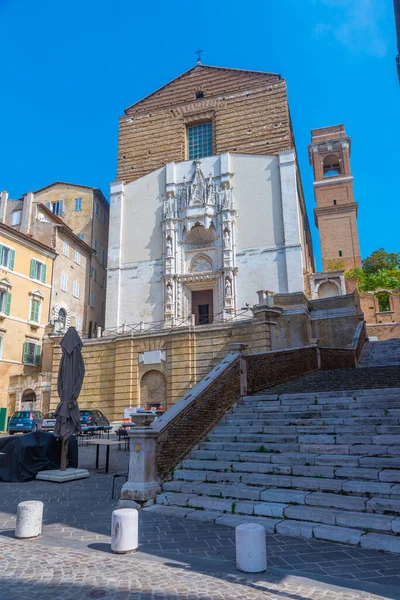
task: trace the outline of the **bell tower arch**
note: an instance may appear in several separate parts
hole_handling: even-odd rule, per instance
[[[319,230],[322,259],[323,271],[342,269],[348,270],[355,267],[361,267],[361,263],[357,221],[358,203],[354,201],[353,180],[350,161],[351,139],[346,134],[344,125],[338,125],[312,130],[312,140],[309,146],[309,159],[314,171],[314,192],[316,203],[316,207],[314,211],[316,224]]]

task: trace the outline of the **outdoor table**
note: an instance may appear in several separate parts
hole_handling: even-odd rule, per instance
[[[99,467],[99,446],[106,446],[106,460],[105,473],[109,473],[109,462],[110,446],[115,445],[119,445],[125,443],[119,441],[107,439],[97,439],[95,440],[89,440],[87,445],[96,445],[96,469],[100,468]]]

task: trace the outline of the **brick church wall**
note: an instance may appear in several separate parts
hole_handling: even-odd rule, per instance
[[[198,66],[127,109],[120,120],[117,178],[128,183],[172,161],[178,162],[187,160],[186,137],[186,124],[210,120],[213,124],[213,155],[229,152],[270,155],[294,147],[290,121],[285,80],[273,74]],[[196,99],[197,91],[204,92],[204,98]]]

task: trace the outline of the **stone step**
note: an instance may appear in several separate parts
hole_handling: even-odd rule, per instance
[[[233,527],[245,521],[261,523],[268,532],[340,542],[366,548],[383,549],[400,554],[400,388],[374,390],[354,390],[283,394],[266,393],[243,398],[175,470],[173,480],[163,484],[163,490],[152,510],[205,522],[215,522]]]
[[[234,527],[243,522],[257,522],[265,526],[266,530],[271,533],[275,532],[298,537],[315,538],[395,552],[400,552],[400,545],[396,536],[400,528],[400,518],[393,515],[382,515],[362,513],[335,508],[320,508],[303,504],[297,505],[279,502],[261,501],[232,501],[228,499],[204,497],[194,494],[163,491],[157,498],[157,504],[144,510],[175,516],[215,522]],[[364,536],[369,536],[363,544],[361,541]],[[193,511],[198,512],[195,516]]]
[[[355,417],[343,418],[335,418],[295,419],[291,418],[271,420],[263,418],[258,419],[256,418],[248,419],[236,418],[233,414],[229,417],[225,417],[221,422],[221,426],[229,425],[234,427],[238,426],[269,427],[306,426],[356,426],[360,425],[377,426],[399,426],[399,419],[390,417],[371,417],[359,418]]]
[[[210,495],[223,498],[226,496],[234,498],[259,498],[262,490],[266,488],[287,488],[308,491],[329,492],[351,496],[379,497],[396,498],[400,495],[400,485],[392,482],[351,479],[332,478],[320,476],[310,476],[303,473],[298,475],[285,473],[285,469],[273,472],[219,472],[203,470],[185,469],[177,469],[174,474],[174,481],[183,481],[180,491],[185,492],[195,492],[205,495]]]

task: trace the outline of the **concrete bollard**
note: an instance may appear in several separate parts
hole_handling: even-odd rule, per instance
[[[135,552],[138,547],[138,513],[137,509],[123,508],[115,510],[112,514],[111,537],[111,549],[113,553],[118,553],[122,554]]]
[[[42,501],[25,501],[18,504],[17,509],[16,527],[15,532],[15,537],[19,539],[25,539],[38,537],[42,531],[43,505]]]
[[[235,531],[236,551],[236,565],[239,570],[249,573],[257,573],[267,570],[266,535],[265,528],[259,524],[253,523],[244,523],[236,527]]]

